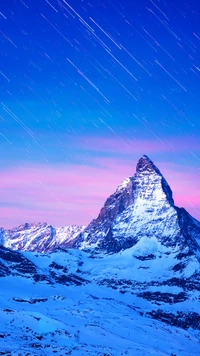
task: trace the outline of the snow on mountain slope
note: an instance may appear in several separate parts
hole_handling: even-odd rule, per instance
[[[83,249],[92,248],[97,248],[109,253],[115,253],[121,250],[132,247],[142,238],[149,238],[154,237],[165,246],[179,246],[182,253],[188,253],[188,251],[197,251],[199,247],[200,231],[200,224],[194,219],[183,209],[177,208],[174,204],[171,189],[159,170],[149,158],[144,155],[138,162],[135,175],[127,179],[117,188],[116,192],[107,199],[97,218],[91,222],[85,230],[78,236],[72,247]]]
[[[67,248],[71,246],[73,240],[82,232],[85,227],[83,225],[81,226],[74,225],[70,226],[55,228],[45,223],[28,224],[27,224],[8,230],[0,229],[0,241],[3,246],[10,248],[14,250],[29,251],[46,252],[50,252],[54,250],[59,247],[62,248]]]
[[[0,243],[5,246],[15,250],[45,252],[51,252],[59,248],[69,248],[71,247],[80,249],[97,248],[108,253],[115,253],[121,250],[132,247],[143,237],[147,238],[154,237],[165,246],[179,246],[181,253],[187,254],[199,251],[200,241],[200,223],[193,218],[182,208],[175,207],[171,189],[159,170],[145,154],[138,162],[135,175],[124,180],[121,185],[117,188],[116,192],[107,199],[97,218],[92,221],[87,227],[74,225],[55,229],[50,225],[40,223],[36,224],[25,224],[11,230],[0,229]]]
[[[139,160],[134,176],[124,180],[113,195],[108,198],[98,217],[90,223],[88,227],[69,227],[56,230],[47,224],[25,225],[7,232],[0,230],[0,241],[2,245],[16,249],[26,250],[26,252],[16,252],[0,246],[0,354],[13,355],[82,355],[109,356],[128,355],[195,356],[200,354],[200,223],[189,215],[184,209],[175,207],[170,187],[158,169],[146,155]],[[28,252],[33,250],[44,253]],[[65,250],[57,249],[62,246]],[[47,254],[43,252],[55,251]]]
[[[95,255],[77,250],[59,251],[49,254],[37,254],[30,252],[19,253],[0,247],[0,354],[9,355],[66,355],[101,356],[136,355],[189,356],[196,356],[200,354],[200,329],[198,316],[199,304],[199,290],[193,291],[185,285],[179,286],[165,283],[169,279],[178,279],[182,277],[182,271],[172,270],[175,263],[175,256],[168,256],[169,247],[163,247],[157,240],[153,239],[147,242],[141,240],[136,246],[116,254],[109,255],[101,254]],[[141,249],[144,256],[156,255],[157,259],[138,259],[141,254]],[[196,266],[184,280],[189,281]],[[154,299],[150,299],[148,293],[154,294]],[[159,292],[162,297],[159,301]],[[187,292],[187,298],[183,297]]]

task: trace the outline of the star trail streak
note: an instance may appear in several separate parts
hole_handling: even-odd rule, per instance
[[[42,219],[55,225],[64,225],[73,223],[86,224],[96,215],[105,199],[125,177],[134,173],[133,168],[139,157],[145,153],[161,168],[175,193],[175,201],[186,208],[199,219],[200,209],[200,188],[199,184],[200,166],[200,103],[199,99],[200,85],[200,4],[196,1],[130,0],[48,0],[34,1],[2,0],[0,4],[0,89],[1,93],[0,108],[0,198],[0,226],[12,227],[21,223],[36,221],[31,212],[40,210]],[[31,206],[30,210],[20,206],[17,215],[15,207],[21,199]],[[45,196],[41,190],[41,184],[35,184],[38,180],[45,183]]]

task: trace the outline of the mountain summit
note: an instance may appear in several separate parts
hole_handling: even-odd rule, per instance
[[[136,172],[151,172],[156,171],[154,172],[160,173],[160,171],[158,169],[150,159],[147,155],[143,155],[139,160],[136,167]]]
[[[148,156],[144,155],[139,160],[136,167],[136,173],[133,179],[137,177],[137,180],[141,183],[145,183],[146,191],[148,188],[148,190],[152,188],[152,185],[154,185],[153,189],[154,188],[155,188],[161,192],[159,193],[163,192],[171,205],[174,205],[173,195],[170,187],[158,168],[153,163]],[[149,199],[148,195],[145,197]],[[156,198],[158,199],[158,195]]]
[[[97,218],[93,220],[75,241],[73,247],[82,249],[93,248],[97,248],[105,251],[108,253],[115,253],[133,246],[137,244],[141,239],[146,243],[152,238],[165,246],[174,246],[175,249],[178,245],[182,250],[187,249],[189,245],[197,248],[198,244],[194,236],[197,228],[200,237],[200,224],[187,213],[186,211],[175,206],[171,188],[159,170],[149,158],[146,154],[140,158],[137,164],[135,175],[124,180],[114,193],[106,201]]]

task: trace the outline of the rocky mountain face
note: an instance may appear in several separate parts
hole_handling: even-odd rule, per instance
[[[171,189],[159,170],[147,156],[143,156],[138,162],[135,175],[127,179],[117,188],[116,192],[107,199],[97,218],[92,221],[89,225],[77,238],[72,247],[82,249],[93,248],[97,248],[108,253],[115,253],[133,246],[143,238],[149,238],[153,237],[165,247],[179,248],[179,253],[187,254],[194,251],[198,251],[200,242],[200,223],[189,215],[185,210],[175,206]]]
[[[84,249],[93,248],[109,253],[115,253],[133,246],[142,238],[148,238],[153,236],[165,246],[179,246],[181,253],[188,254],[190,250],[194,251],[199,249],[200,239],[200,223],[189,215],[183,208],[175,207],[171,189],[159,170],[145,154],[138,162],[135,175],[124,180],[114,193],[106,201],[97,218],[92,221],[87,227],[76,225],[56,228],[45,223],[29,224],[22,225],[13,229],[9,230],[0,229],[0,243],[4,246],[15,250],[43,252],[51,252],[56,250],[56,248],[72,248]]]
[[[200,223],[189,215],[184,209],[175,207],[171,189],[159,170],[147,156],[143,156],[138,162],[135,175],[125,180],[107,200],[98,217],[86,227],[69,227],[56,230],[47,224],[25,225],[9,231],[1,230],[0,237],[0,259],[0,354],[20,355],[39,355],[43,354],[113,356],[131,355],[196,356],[200,354]],[[7,247],[23,251],[13,251]],[[39,250],[42,254],[34,252]]]
[[[70,248],[72,245],[72,243],[79,233],[84,230],[85,226],[79,226],[75,225],[56,228],[52,226],[44,223],[29,224],[27,223],[25,224],[9,230],[0,229],[0,243],[4,246],[10,248],[14,250],[26,251],[45,252],[50,252],[54,251],[58,248]]]

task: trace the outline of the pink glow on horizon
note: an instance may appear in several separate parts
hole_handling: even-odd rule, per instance
[[[39,165],[16,168],[6,171],[1,172],[0,189],[1,194],[0,215],[0,227],[9,228],[28,222],[47,222],[56,227],[59,226],[73,224],[83,224],[87,225],[91,220],[97,216],[107,197],[115,191],[117,187],[125,178],[134,174],[137,160],[122,160],[111,158],[93,159],[94,164],[98,163],[100,166],[85,166],[81,165],[59,166]],[[157,165],[165,177],[172,189],[176,205],[183,207],[195,217],[199,220],[200,214],[200,191],[197,176],[192,168],[169,164],[163,163]]]

